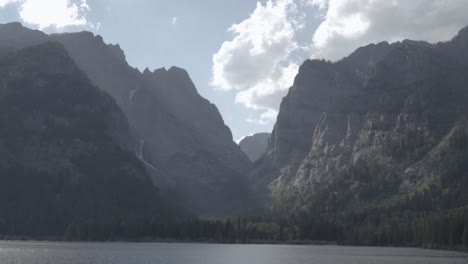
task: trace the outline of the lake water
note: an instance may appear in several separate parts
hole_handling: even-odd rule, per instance
[[[23,242],[0,242],[0,264],[7,264],[300,264],[401,264],[405,263],[437,264],[468,263],[461,253],[407,248],[385,248],[322,246],[270,245],[230,245],[208,244],[175,244],[153,243],[45,243]]]

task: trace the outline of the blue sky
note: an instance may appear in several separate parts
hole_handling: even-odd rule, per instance
[[[235,140],[252,133],[272,130],[281,99],[291,85],[301,63],[308,58],[339,59],[361,45],[384,40],[397,41],[407,38],[426,40],[433,42],[450,39],[460,28],[468,24],[468,17],[464,14],[468,7],[468,0],[392,0],[222,0],[73,0],[0,0],[0,23],[19,21],[28,26],[49,32],[56,32],[88,30],[103,36],[107,43],[119,43],[126,54],[128,62],[141,70],[147,67],[151,69],[175,65],[187,69],[199,92],[218,107],[226,123],[231,129]]]

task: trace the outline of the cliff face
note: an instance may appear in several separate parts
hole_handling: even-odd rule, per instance
[[[239,146],[242,150],[249,158],[252,162],[254,162],[258,160],[264,153],[268,145],[268,141],[270,137],[270,133],[257,133],[252,135],[251,135],[244,138],[239,142]]]
[[[139,227],[148,222],[161,220],[170,215],[169,210],[151,183],[143,165],[134,155],[130,130],[126,117],[111,97],[94,86],[68,55],[67,51],[59,43],[47,43],[7,53],[0,57],[0,173],[0,229],[3,235],[13,235],[62,236],[68,228],[72,232],[77,224],[82,229],[101,230],[89,235],[89,239],[99,239],[122,229],[122,223],[132,223]]]
[[[100,37],[87,32],[69,34],[53,35],[52,39],[63,44],[77,63],[96,85],[114,97],[129,119],[135,139],[135,153],[143,161],[155,184],[167,195],[192,212],[205,215],[221,215],[242,212],[245,208],[249,191],[245,174],[250,165],[249,161],[232,139],[232,135],[215,106],[199,95],[187,72],[177,67],[157,69],[153,72],[147,69],[142,73],[127,64],[123,51],[116,45],[106,45]]]
[[[360,48],[351,55],[336,63],[314,60],[305,62],[301,67],[293,86],[282,101],[277,121],[266,154],[256,166],[250,176],[264,194],[273,193],[274,202],[281,205],[290,196],[301,197],[319,194],[345,197],[349,194],[360,195],[359,201],[380,198],[385,199],[394,195],[408,193],[417,189],[438,177],[432,161],[455,127],[464,127],[468,98],[467,29],[463,29],[452,41],[433,45],[427,43],[406,40],[396,44],[381,43]],[[340,202],[349,206],[357,203],[354,198],[344,199]],[[370,171],[355,173],[363,168]],[[328,190],[328,194],[323,194],[324,190]]]
[[[232,139],[232,135],[215,106],[199,95],[187,72],[179,68],[173,67],[169,69],[159,69],[152,72],[145,70],[142,77],[142,88],[133,91],[133,106],[130,110],[135,126],[140,132],[140,144],[141,150],[147,161],[157,168],[162,168],[164,176],[157,180],[168,192],[172,192],[174,198],[202,214],[213,214],[217,215],[241,213],[248,203],[249,189],[245,175],[250,165],[249,160]],[[159,104],[156,110],[154,104]],[[151,97],[155,98],[149,101]]]

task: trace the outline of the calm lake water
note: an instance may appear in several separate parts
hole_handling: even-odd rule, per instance
[[[435,264],[468,263],[461,253],[402,248],[378,248],[356,247],[320,246],[270,245],[229,245],[207,244],[169,244],[147,243],[45,243],[23,242],[0,242],[0,264],[154,264],[289,264],[393,264],[410,263]]]

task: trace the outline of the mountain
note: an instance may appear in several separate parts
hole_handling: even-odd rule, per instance
[[[465,206],[468,201],[463,189],[467,182],[466,165],[468,150],[467,104],[468,100],[468,27],[450,41],[436,44],[407,40],[391,44],[384,42],[363,47],[338,62],[319,60],[308,60],[302,65],[291,89],[282,101],[278,117],[265,154],[255,165],[250,177],[255,183],[255,187],[269,203],[273,211],[309,215],[321,213],[353,212],[373,208],[386,208],[387,212],[403,208],[419,211],[450,209]],[[416,200],[427,205],[411,207]]]
[[[38,45],[47,41],[47,35],[40,31],[24,28],[21,24],[17,22],[5,24],[0,24],[0,51],[1,51],[0,55],[9,53],[9,52],[27,47],[28,46]]]
[[[100,240],[115,237],[127,237],[140,236],[138,229],[147,224],[170,219],[173,212],[151,183],[143,164],[134,156],[132,139],[127,119],[112,97],[95,87],[72,60],[63,46],[57,43],[44,43],[15,51],[3,52],[0,58],[0,159],[0,234],[5,237],[10,235],[19,236],[59,237],[64,236],[76,239]]]
[[[244,153],[249,157],[250,161],[254,162],[258,160],[264,153],[267,147],[268,141],[270,137],[270,133],[257,133],[252,135],[251,135],[244,138],[239,142],[239,146]]]
[[[225,124],[215,105],[199,95],[187,72],[181,68],[173,67],[167,70],[163,68],[152,71],[148,69],[141,73],[127,64],[123,51],[116,45],[106,45],[101,37],[88,32],[54,35],[50,38],[63,44],[80,67],[90,78],[93,83],[114,97],[129,119],[137,144],[135,153],[145,164],[155,183],[163,193],[182,206],[196,214],[207,215],[222,215],[242,213],[248,203],[249,189],[245,175],[250,165],[248,158],[233,141],[231,132]]]
[[[125,114],[129,122],[134,143],[133,152],[145,165],[146,170],[151,176],[154,185],[167,197],[193,213],[203,215],[229,215],[245,212],[248,207],[250,191],[246,174],[251,165],[247,157],[232,139],[232,135],[214,104],[199,95],[187,72],[175,66],[167,70],[163,68],[152,71],[147,69],[142,73],[138,70],[129,66],[119,45],[106,44],[102,38],[89,32],[70,33],[49,35],[23,27],[18,23],[0,25],[0,41],[12,49],[16,47],[24,47],[48,41],[53,41],[61,43],[78,66],[88,77],[92,84],[111,95]]]

